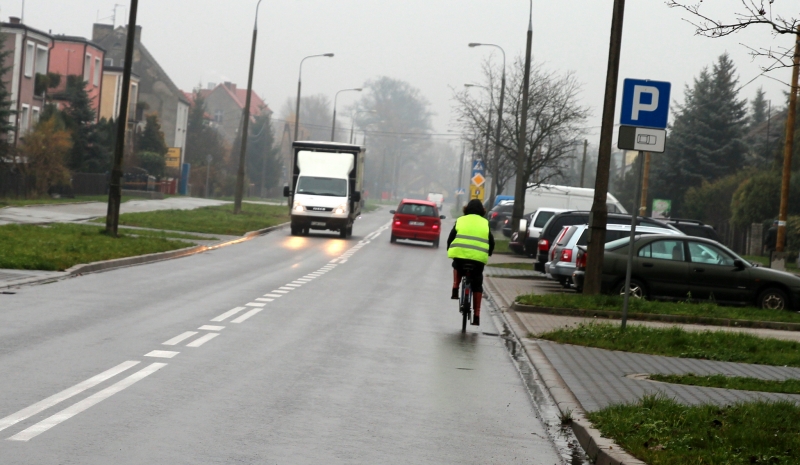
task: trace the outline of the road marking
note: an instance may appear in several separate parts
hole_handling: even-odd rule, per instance
[[[197,334],[197,332],[193,331],[187,331],[167,341],[162,343],[162,345],[175,345],[181,342],[186,339],[191,337]]]
[[[297,280],[296,282],[299,282],[303,284],[310,282],[315,278],[313,277],[305,277]]]
[[[258,302],[250,302],[244,305],[252,307],[263,307],[267,304],[266,303]]]
[[[308,282],[310,280],[301,278],[292,282],[292,284],[295,284],[302,285]]]
[[[205,325],[202,326],[198,328],[199,330],[216,331],[220,331],[226,328],[224,327],[226,326]]]
[[[209,333],[193,341],[186,346],[189,347],[195,348],[199,347],[218,336],[219,336],[219,333]]]
[[[342,264],[343,264],[347,262],[347,259],[345,259],[340,262]]]
[[[0,431],[41,412],[51,407],[107,380],[123,372],[140,363],[139,361],[127,361],[75,385],[8,416],[4,418],[0,419]]]
[[[286,284],[285,287],[288,287],[294,289],[298,288],[302,286],[302,284],[293,284],[289,283],[291,284]]]
[[[241,311],[246,309],[246,307],[235,307],[235,308],[216,317],[212,319],[211,320],[211,321],[218,322],[223,321],[228,318],[240,312]]]
[[[263,310],[264,309],[256,308],[244,314],[233,320],[232,319],[232,323],[241,323]]]
[[[277,288],[282,291],[289,291],[294,290],[294,288],[286,287],[285,286]],[[274,292],[278,292],[280,291],[276,291]]]
[[[288,294],[288,291],[280,290],[274,290],[270,292],[281,294]]]
[[[260,302],[270,302],[274,301],[274,299],[268,298],[258,298],[254,300]]]
[[[179,354],[181,352],[172,351],[154,350],[144,355],[144,356],[148,357],[159,358],[165,358],[169,359]]]
[[[134,384],[167,365],[166,363],[153,363],[143,369],[77,403],[53,415],[9,438],[9,440],[20,441],[28,441],[76,415],[82,412]]]
[[[279,294],[278,294],[264,294],[264,297],[277,298],[279,298],[283,296]]]

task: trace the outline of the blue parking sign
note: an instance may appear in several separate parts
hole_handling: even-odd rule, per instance
[[[671,83],[658,81],[631,79],[624,79],[620,121],[620,125],[629,126],[665,129],[667,126],[669,111]]]

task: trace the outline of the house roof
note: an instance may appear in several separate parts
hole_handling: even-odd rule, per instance
[[[236,103],[239,108],[244,109],[246,101],[247,91],[246,89],[240,89],[236,88],[235,84],[225,83],[221,83],[213,89],[203,89],[199,90],[200,94],[203,98],[208,98],[208,96],[219,89],[226,94]],[[257,116],[265,112],[271,115],[272,111],[258,95],[255,91],[251,91],[251,96],[250,115],[253,117]]]
[[[95,48],[105,53],[106,49],[94,42],[83,37],[76,36],[60,35],[53,35],[53,40],[57,42],[68,42],[86,44]]]

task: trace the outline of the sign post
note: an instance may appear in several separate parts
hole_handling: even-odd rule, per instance
[[[671,84],[667,82],[644,80],[624,79],[618,142],[618,148],[624,150],[633,150],[638,151],[637,159],[640,169],[634,201],[634,209],[638,208],[644,170],[642,152],[663,153],[665,149],[667,120],[668,121]],[[631,290],[631,281],[637,218],[636,211],[631,211],[631,225],[624,294],[621,328],[625,330]],[[636,287],[638,297],[644,298],[644,290],[640,282]]]
[[[472,165],[472,170],[470,188],[470,200],[477,199],[483,202],[485,195],[485,191],[484,187],[486,179],[485,176],[485,166],[482,160],[475,160]]]

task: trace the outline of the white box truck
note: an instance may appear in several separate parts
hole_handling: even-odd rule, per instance
[[[291,235],[307,235],[310,230],[327,230],[339,232],[340,237],[345,238],[352,235],[353,222],[361,215],[364,162],[364,150],[360,146],[348,144],[313,141],[295,141],[293,145],[293,173],[290,186],[284,186],[284,196],[289,197],[291,228]]]

